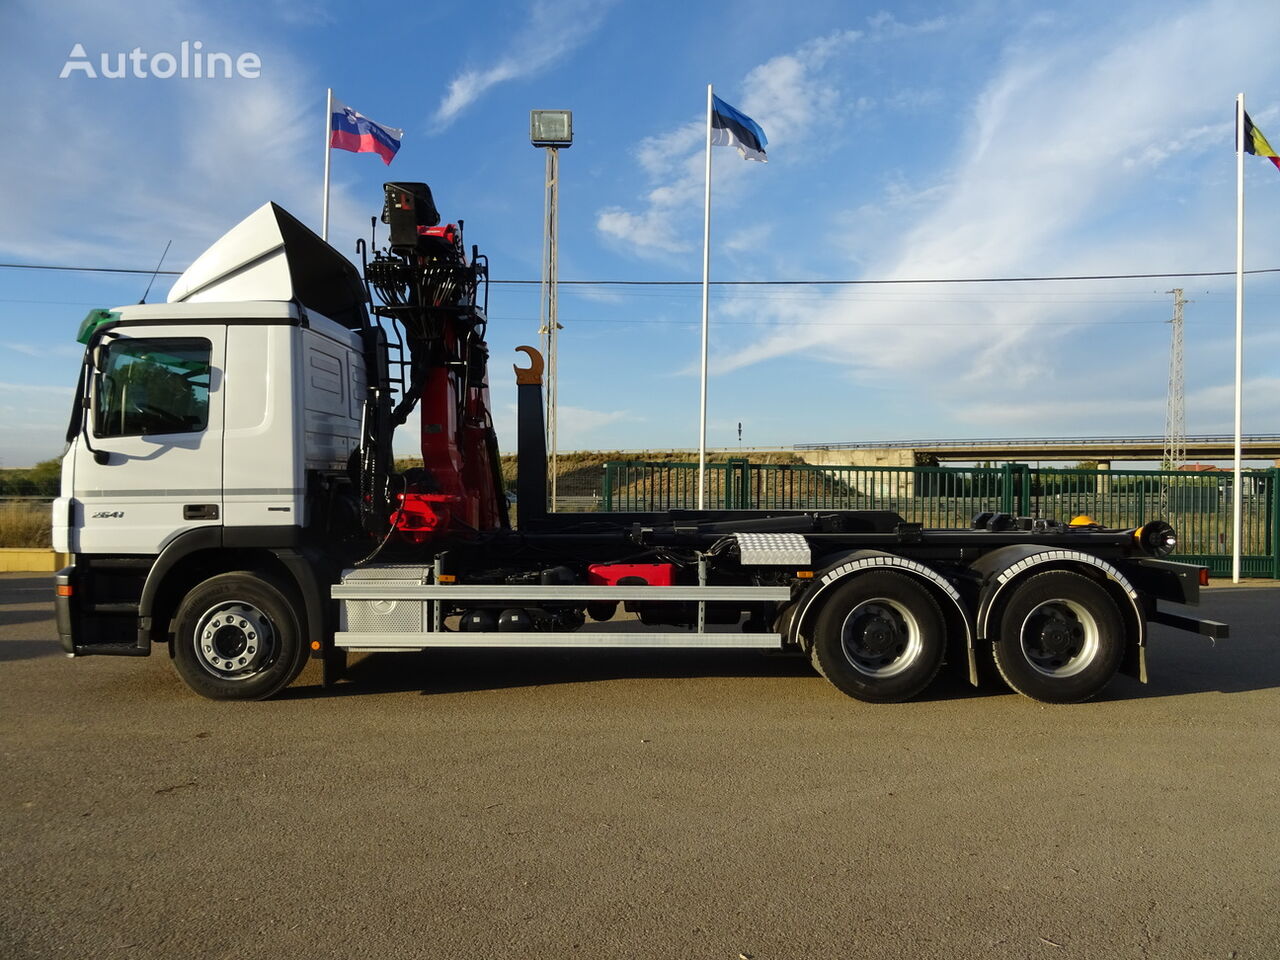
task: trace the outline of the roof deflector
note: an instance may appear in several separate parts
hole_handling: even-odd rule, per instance
[[[168,294],[168,302],[221,302],[250,300],[295,301],[354,330],[367,325],[364,291],[356,268],[340,253],[277,204],[268,202],[237,224],[199,256],[178,279]]]

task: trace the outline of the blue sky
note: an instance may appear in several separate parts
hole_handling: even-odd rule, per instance
[[[759,122],[769,136],[769,164],[743,162],[731,148],[714,150],[713,279],[857,279],[1108,274],[1234,269],[1233,96],[1245,90],[1256,125],[1280,146],[1280,8],[1273,2],[1039,3],[659,2],[408,3],[391,10],[318,0],[227,3],[139,0],[117,10],[100,3],[9,0],[0,12],[0,75],[9,94],[6,145],[0,157],[0,261],[149,268],[172,238],[167,266],[180,267],[265,200],[275,200],[318,229],[325,88],[369,117],[406,130],[403,148],[389,169],[374,156],[333,153],[333,243],[348,254],[378,208],[383,179],[427,180],[442,211],[490,256],[494,279],[537,279],[541,252],[543,155],[527,143],[530,108],[572,108],[576,141],[561,157],[561,278],[699,280],[705,85]],[[1227,278],[933,286],[720,288],[713,291],[709,443],[746,446],[890,438],[1160,434],[1164,417],[1172,286],[1185,287],[1188,431],[1231,432],[1234,282]],[[698,288],[561,288],[561,448],[654,449],[697,446]],[[137,301],[146,279],[0,269],[0,464],[16,467],[58,454],[80,350],[73,336],[87,308]],[[258,79],[58,79],[74,43],[90,53],[176,51],[183,40],[262,59]],[[1245,432],[1280,432],[1280,274],[1247,280]],[[490,305],[494,409],[504,449],[514,444],[512,347],[537,341],[537,288],[494,285]],[[1247,267],[1280,267],[1280,170],[1247,156]],[[162,299],[172,278],[160,278],[150,299]]]

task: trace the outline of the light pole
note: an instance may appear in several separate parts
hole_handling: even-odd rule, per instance
[[[530,137],[532,145],[546,150],[545,207],[545,225],[541,291],[540,318],[547,372],[547,422],[551,511],[556,512],[558,487],[557,438],[557,401],[558,385],[557,366],[558,300],[557,291],[558,269],[558,151],[572,145],[572,112],[568,110],[532,110],[530,114]]]

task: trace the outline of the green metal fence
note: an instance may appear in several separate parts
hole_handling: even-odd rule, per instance
[[[1129,528],[1158,517],[1172,522],[1179,532],[1180,548],[1176,558],[1208,566],[1215,576],[1230,575],[1233,478],[1230,472],[1049,469],[1014,463],[976,468],[823,466],[800,464],[755,464],[739,459],[707,465],[707,507],[711,509],[882,509],[895,511],[907,520],[936,528],[967,527],[975,513],[993,511],[1066,520],[1084,513],[1105,526]],[[598,503],[603,511],[644,512],[697,507],[697,463],[618,462],[605,463]],[[1280,468],[1242,472],[1242,574],[1253,577],[1280,577]]]

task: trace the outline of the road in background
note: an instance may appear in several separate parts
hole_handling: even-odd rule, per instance
[[[53,636],[49,577],[0,577],[0,864],[0,957],[17,958],[695,957],[700,958],[860,957],[1275,957],[1279,936],[1280,789],[1278,587],[1208,590],[1204,615],[1232,622],[1233,638],[1217,644],[1157,627],[1151,643],[1152,684],[1118,679],[1099,703],[1053,708],[945,676],[919,702],[877,707],[846,699],[793,657],[741,652],[436,651],[425,655],[373,655],[353,664],[353,681],[325,694],[314,666],[281,699],[259,704],[208,703],[181,686],[163,650],[149,659],[64,659]]]

